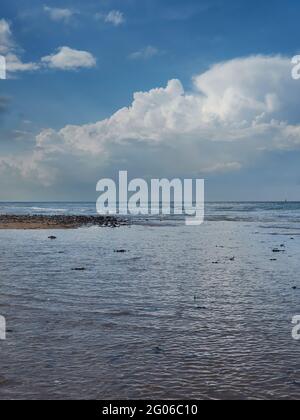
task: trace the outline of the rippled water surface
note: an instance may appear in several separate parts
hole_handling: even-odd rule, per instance
[[[292,317],[300,313],[300,282],[299,278],[300,226],[284,219],[271,222],[209,221],[198,227],[187,227],[182,224],[135,225],[118,229],[94,228],[65,231],[0,231],[0,314],[7,318],[7,341],[0,341],[0,399],[41,398],[51,399],[164,398],[224,399],[229,398],[286,398],[295,399],[300,397],[300,343],[291,338]],[[286,252],[275,254],[271,250],[284,244]],[[56,242],[46,239],[52,234],[57,236]],[[126,249],[126,253],[114,253],[115,249]],[[86,271],[72,271],[83,267]]]

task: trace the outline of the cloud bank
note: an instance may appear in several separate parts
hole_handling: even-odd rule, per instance
[[[147,92],[135,92],[132,104],[119,110],[108,118],[97,122],[84,125],[68,125],[58,131],[50,128],[44,130],[37,135],[34,149],[25,157],[17,157],[8,156],[0,159],[0,169],[4,172],[11,171],[23,179],[30,179],[48,186],[57,184],[66,175],[77,182],[80,177],[85,176],[87,182],[94,185],[103,172],[124,169],[131,169],[141,176],[158,176],[171,174],[175,176],[187,175],[194,176],[238,171],[250,165],[264,154],[277,150],[300,150],[300,125],[298,109],[300,85],[291,78],[290,60],[281,56],[250,56],[216,64],[205,72],[194,77],[192,91],[186,91],[179,80],[171,79],[165,87],[155,88]]]

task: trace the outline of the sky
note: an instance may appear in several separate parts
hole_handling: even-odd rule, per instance
[[[206,199],[215,201],[300,200],[300,81],[292,78],[292,57],[300,53],[300,39],[298,33],[300,3],[293,0],[208,0],[96,0],[74,1],[0,0],[0,53],[7,61],[7,79],[0,81],[0,201],[93,201],[97,198],[96,185],[100,178],[116,178],[119,170],[128,170],[130,178],[204,178],[206,182]]]

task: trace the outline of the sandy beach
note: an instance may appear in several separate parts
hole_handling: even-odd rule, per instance
[[[19,230],[35,230],[42,229],[40,230],[55,229],[73,229],[90,226],[117,227],[127,224],[127,222],[118,218],[109,216],[98,216],[52,215],[0,215],[0,230],[6,229]]]

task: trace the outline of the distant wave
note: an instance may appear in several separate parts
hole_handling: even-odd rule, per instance
[[[226,221],[231,222],[261,222],[300,223],[300,202],[205,202],[205,220],[208,222]],[[16,202],[0,202],[0,214],[30,215],[35,214],[51,215],[56,214],[60,215],[64,214],[69,215],[96,215],[96,202]],[[182,221],[182,216],[173,215],[169,216],[156,216],[149,215],[145,216],[129,216],[135,223],[150,224],[157,223],[161,225],[164,223],[177,223],[177,221]],[[177,203],[173,203],[170,208],[175,209],[182,207]]]
[[[30,207],[28,208],[34,211],[52,212],[62,212],[60,213],[68,212],[68,210],[67,209],[51,208],[43,207],[45,208],[39,207]]]

